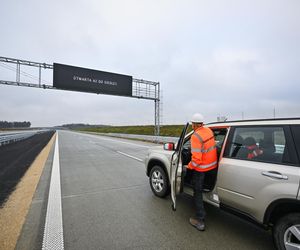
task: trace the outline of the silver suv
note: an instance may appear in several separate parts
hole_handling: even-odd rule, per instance
[[[249,219],[257,224],[263,225],[266,229],[272,228],[274,242],[277,249],[300,249],[300,197],[299,192],[300,170],[300,119],[283,119],[238,121],[208,124],[214,133],[218,151],[218,169],[206,173],[204,188],[204,201],[225,210]],[[176,196],[183,192],[193,195],[191,180],[191,171],[185,167],[191,159],[190,140],[193,131],[188,133],[188,123],[184,128],[177,144],[169,143],[150,149],[145,160],[146,170],[152,191],[157,197],[166,197],[171,191],[172,206],[176,211]]]

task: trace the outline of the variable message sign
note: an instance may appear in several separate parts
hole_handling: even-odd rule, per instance
[[[54,63],[53,76],[53,87],[59,89],[70,90],[95,93],[99,94],[103,94],[123,96],[132,96],[132,76],[124,75],[113,73],[95,70],[89,69],[66,65],[62,64]]]

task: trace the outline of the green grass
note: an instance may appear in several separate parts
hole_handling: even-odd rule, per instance
[[[154,126],[115,126],[103,127],[89,128],[77,129],[80,131],[96,132],[101,133],[116,133],[133,134],[150,135],[154,135]],[[185,125],[165,125],[160,127],[160,135],[163,136],[172,136],[179,137],[184,126]]]

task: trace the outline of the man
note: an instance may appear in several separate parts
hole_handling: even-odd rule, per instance
[[[205,212],[203,202],[203,195],[202,195],[205,173],[217,167],[217,156],[216,145],[214,137],[212,130],[208,128],[203,126],[203,116],[198,113],[193,115],[191,122],[194,132],[191,138],[191,149],[192,157],[191,161],[188,165],[189,169],[193,170],[193,175],[194,197],[196,208],[196,214],[195,218],[190,218],[190,224],[197,228],[198,230],[203,231],[205,230],[205,225],[204,221],[205,217]]]

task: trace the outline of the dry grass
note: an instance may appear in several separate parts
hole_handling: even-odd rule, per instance
[[[150,135],[154,135],[154,126],[115,126],[105,127],[85,128],[79,129],[77,130],[84,131],[92,132],[105,133],[116,133],[133,134]],[[160,135],[163,136],[170,136],[179,137],[184,126],[185,125],[165,125],[160,127]]]

